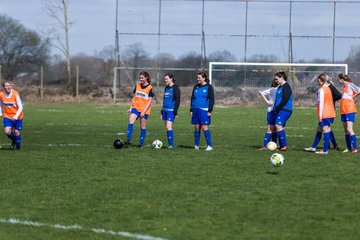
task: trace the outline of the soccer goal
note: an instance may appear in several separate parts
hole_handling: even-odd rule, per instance
[[[225,100],[244,103],[250,103],[259,99],[258,96],[258,90],[264,89],[270,87],[274,74],[279,71],[285,71],[288,77],[288,81],[292,88],[295,97],[305,97],[316,92],[317,84],[316,80],[318,75],[323,73],[331,77],[336,86],[338,86],[337,77],[339,73],[348,73],[348,64],[331,64],[309,63],[260,63],[238,62],[209,62],[209,76],[211,83],[214,87],[216,92],[216,98],[221,101]]]

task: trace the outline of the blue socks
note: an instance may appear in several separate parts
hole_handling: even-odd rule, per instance
[[[8,138],[12,140],[13,143],[15,140],[15,136],[13,132],[12,131],[10,135],[7,135]]]
[[[169,130],[168,132],[167,130],[167,134],[168,142],[169,146],[174,146],[174,134],[173,130]]]
[[[281,148],[285,146],[287,146],[286,135],[285,130],[282,130],[278,132],[278,135],[280,147]]]
[[[335,146],[339,146],[338,145],[336,141],[335,137],[332,130],[331,132],[330,130],[330,138],[331,142],[335,148]]]
[[[210,130],[206,130],[205,132],[204,130],[204,135],[206,140],[207,146],[208,146],[212,147],[212,140]],[[194,141],[196,146],[199,146],[200,144],[200,131],[194,131]]]
[[[263,144],[264,147],[267,147],[267,145],[270,140],[271,137],[272,139],[272,134],[270,133],[265,133]],[[275,142],[277,141],[276,139]]]
[[[200,131],[194,131],[194,141],[196,146],[199,146],[200,144]]]
[[[348,150],[351,151],[352,150],[351,143],[351,138],[349,134],[346,134],[345,137],[346,145]]]
[[[143,145],[144,143],[144,142],[146,135],[146,129],[141,129],[140,134],[140,136],[139,145]]]
[[[20,149],[21,143],[21,134],[17,135],[19,136],[15,136],[15,139],[16,149]]]
[[[130,124],[129,122],[127,132],[127,140],[130,141],[132,140],[132,136],[134,127],[134,124]]]
[[[212,146],[212,142],[210,130],[206,130],[205,132],[204,130],[204,135],[206,140],[207,146],[213,147]]]
[[[277,132],[273,132],[271,136],[272,141],[276,143],[277,143],[277,139],[278,135],[277,137]]]
[[[354,135],[352,135],[350,136],[352,147],[353,145],[353,149],[358,149],[356,137],[355,133]]]
[[[327,152],[329,147],[330,141],[330,132],[326,132],[328,133],[324,133],[324,145],[323,152]]]
[[[320,141],[322,136],[322,132],[317,132],[315,136],[313,144],[311,146],[312,148],[316,148]]]

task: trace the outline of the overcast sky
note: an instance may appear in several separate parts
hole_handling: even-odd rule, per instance
[[[161,32],[169,35],[160,37],[161,46],[158,50],[158,39],[156,35],[151,35],[158,32],[158,1],[152,0],[119,0],[119,14],[118,29],[120,33],[120,49],[124,51],[129,45],[139,42],[149,54],[154,55],[159,51],[170,53],[177,57],[192,51],[199,53],[201,48],[201,38],[197,36],[173,36],[185,34],[201,34],[201,13],[202,1],[162,0]],[[73,23],[70,32],[71,51],[73,55],[81,53],[91,55],[107,46],[115,44],[115,34],[116,0],[70,0],[69,11],[70,19]],[[289,3],[283,2],[271,3],[267,1],[258,2],[249,0],[248,29],[248,34],[259,35],[259,37],[249,37],[247,45],[247,56],[258,54],[274,54],[287,61],[289,38],[268,38],[264,35],[287,35],[289,31]],[[240,60],[244,58],[244,37],[239,35],[244,34],[245,24],[245,3],[241,1],[225,1],[206,1],[205,10],[205,34],[210,34],[206,38],[206,50],[207,54],[217,51],[228,50]],[[294,3],[292,9],[292,35],[331,36],[333,32],[333,1],[325,0],[319,0],[314,3]],[[19,21],[28,28],[41,32],[52,27],[52,22],[45,10],[44,0],[0,0],[0,14],[5,14]],[[294,37],[293,42],[293,49],[295,60],[321,58],[331,60],[332,54],[332,38],[298,38]],[[352,1],[352,3],[338,3],[336,7],[336,34],[340,36],[360,36],[360,1]],[[336,42],[335,60],[343,60],[348,54],[352,45],[360,44],[360,38],[338,38]],[[59,53],[54,49],[53,54]],[[150,35],[141,35],[145,32]],[[132,33],[130,36],[124,33]]]
[[[108,45],[114,45],[115,27],[115,0],[70,0],[69,11],[70,19],[73,23],[70,29],[71,51],[73,54],[84,53],[91,55],[95,51],[99,51],[104,47]],[[52,21],[46,11],[44,0],[0,0],[0,13],[5,14],[19,21],[26,27],[39,32],[44,32],[52,27]],[[53,53],[57,53],[56,49]]]

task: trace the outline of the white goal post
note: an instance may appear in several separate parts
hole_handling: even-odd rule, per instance
[[[279,71],[285,71],[288,77],[288,81],[292,88],[295,97],[302,98],[306,98],[312,94],[317,87],[316,81],[314,82],[319,74],[323,73],[330,76],[335,84],[339,86],[337,79],[339,73],[348,73],[348,64],[342,64],[310,63],[266,63],[244,62],[209,62],[209,76],[210,82],[214,87],[215,91],[217,92],[216,96],[220,101],[229,102],[233,101],[234,103],[238,102],[242,103],[247,102],[254,102],[258,96],[258,90],[270,87],[274,74]]]

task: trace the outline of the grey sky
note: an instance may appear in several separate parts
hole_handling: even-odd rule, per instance
[[[85,53],[90,55],[94,53],[94,51],[100,51],[104,46],[113,45],[115,41],[114,38],[115,32],[114,28],[115,20],[115,0],[70,0],[69,13],[70,19],[73,23],[70,30],[71,50],[72,54]],[[53,22],[49,17],[45,10],[44,0],[0,0],[0,13],[5,14],[12,17],[30,29],[41,32],[52,27]],[[53,53],[57,54],[58,53],[55,49]]]
[[[106,46],[114,44],[115,40],[115,8],[116,0],[70,0],[70,18],[74,23],[70,31],[72,54],[85,53],[90,55]],[[330,60],[332,56],[332,38],[299,38],[295,36],[331,36],[333,29],[333,1],[324,0],[320,1],[297,2],[292,4],[292,21],[293,49],[295,61],[302,59],[309,60],[316,58],[322,58]],[[256,54],[275,54],[283,60],[287,60],[289,38],[281,37],[289,33],[289,3],[265,1],[259,2],[249,0],[248,33],[260,37],[249,37],[247,45],[247,57]],[[244,39],[245,19],[245,3],[241,1],[205,1],[205,20],[206,50],[207,54],[220,50],[228,50],[236,56],[240,62],[244,56]],[[158,30],[158,1],[152,0],[119,0],[119,15],[118,28],[120,33],[137,33],[137,35],[120,34],[120,49],[124,50],[129,45],[140,41],[147,52],[154,56],[158,51],[158,37],[154,35],[139,35],[141,33],[156,34]],[[202,1],[162,0],[161,32],[167,34],[201,34],[201,13]],[[18,20],[27,27],[39,31],[51,27],[51,22],[44,10],[44,0],[0,0],[0,13],[8,15]],[[360,36],[360,1],[352,1],[352,3],[336,3],[336,36]],[[168,52],[177,57],[192,51],[199,53],[202,39],[198,36],[177,36],[165,35],[160,38],[160,52]],[[337,38],[335,45],[335,60],[342,60],[348,55],[351,45],[360,44],[360,38]],[[277,34],[278,38],[264,36]]]

